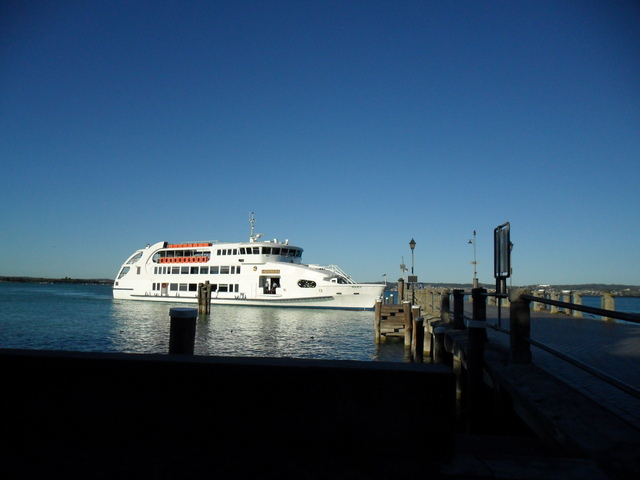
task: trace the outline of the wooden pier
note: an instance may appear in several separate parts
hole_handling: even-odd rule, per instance
[[[456,375],[457,430],[465,441],[491,434],[485,441],[495,443],[497,438],[509,439],[512,445],[521,445],[522,433],[514,433],[513,426],[518,425],[547,452],[535,462],[563,473],[557,478],[593,478],[629,480],[640,477],[640,375],[633,359],[640,357],[640,345],[629,340],[640,337],[640,325],[611,323],[616,314],[632,321],[638,316],[610,311],[592,312],[607,320],[581,318],[574,309],[597,310],[577,304],[564,303],[553,297],[543,298],[526,292],[514,291],[500,302],[509,308],[499,308],[484,288],[470,291],[438,289],[423,293],[425,320],[420,328],[414,321],[412,329],[423,328],[424,342],[415,344],[416,334],[406,336],[405,348],[411,348],[411,362],[423,362],[413,351],[423,346],[425,362],[447,365]],[[473,447],[458,447],[457,461],[443,466],[444,478],[486,478],[488,464],[500,457],[497,469],[514,460],[524,469],[523,463],[534,461],[524,447],[518,455],[508,448],[503,456],[494,452],[480,454],[472,440]],[[376,339],[381,342],[388,336],[406,332],[408,325],[389,313],[401,307],[396,305],[376,306]],[[543,471],[523,473],[514,471],[513,475],[498,478],[549,478]],[[562,351],[554,353],[540,341],[560,346]],[[418,308],[405,302],[402,306],[402,313]],[[557,307],[553,310],[539,307],[539,303]],[[553,455],[557,458],[554,468],[548,463]],[[558,313],[559,306],[572,314]],[[599,367],[595,369],[585,363],[592,362]],[[470,301],[463,304],[465,292]]]

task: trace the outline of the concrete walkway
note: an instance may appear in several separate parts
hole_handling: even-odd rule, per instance
[[[640,390],[640,325],[626,322],[607,322],[591,318],[570,317],[563,313],[556,314],[536,312],[531,312],[531,338],[560,352],[584,363],[635,388]],[[606,408],[640,431],[640,400],[569,363],[539,348],[532,347],[533,363],[574,388]],[[509,335],[487,327],[489,341],[505,347],[509,347]],[[498,325],[498,306],[487,306],[487,324]],[[509,308],[501,308],[501,327],[509,330]],[[471,317],[471,304],[465,304],[465,315]]]

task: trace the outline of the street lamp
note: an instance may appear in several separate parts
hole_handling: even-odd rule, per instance
[[[415,239],[414,241],[413,237],[409,243],[409,245],[411,249],[412,257],[412,261],[411,270],[412,276],[414,273],[414,251],[416,244]]]
[[[469,240],[467,244],[473,244],[474,252],[474,259],[472,263],[474,268],[473,284],[473,288],[478,288],[477,270],[476,251],[476,232],[474,229],[473,236],[473,240]]]

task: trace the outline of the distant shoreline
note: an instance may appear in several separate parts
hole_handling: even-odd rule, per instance
[[[58,284],[83,284],[112,286],[115,281],[108,279],[75,279],[67,277],[61,278],[30,277],[27,276],[0,276],[0,283],[35,283]]]
[[[640,286],[615,284],[591,284],[551,285],[545,285],[542,289],[549,291],[559,291],[568,290],[574,292],[578,292],[588,296],[600,296],[604,292],[608,292],[618,297],[640,297]],[[32,277],[26,276],[0,276],[0,283],[30,283],[53,284],[74,284],[97,285],[113,286],[115,280],[109,279],[76,279],[67,277],[61,278]],[[425,288],[438,288],[471,290],[472,284],[438,283],[429,283],[419,282]],[[387,282],[387,290],[397,290],[397,282]],[[515,288],[525,288],[534,291],[541,289],[541,286],[536,286],[529,285]],[[480,284],[480,287],[491,289],[496,288],[492,285],[486,284]]]

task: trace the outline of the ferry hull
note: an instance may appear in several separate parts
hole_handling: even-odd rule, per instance
[[[251,299],[239,297],[235,298],[212,298],[211,305],[257,306],[263,307],[324,309],[374,311],[376,300],[383,296],[384,286],[370,295],[368,300],[362,297],[355,299],[344,296],[335,297],[331,296],[326,296],[299,298],[257,298]],[[197,306],[198,302],[197,296],[190,297],[182,296],[165,296],[150,294],[138,294],[128,291],[114,289],[114,299],[120,299],[174,303],[183,303]]]

